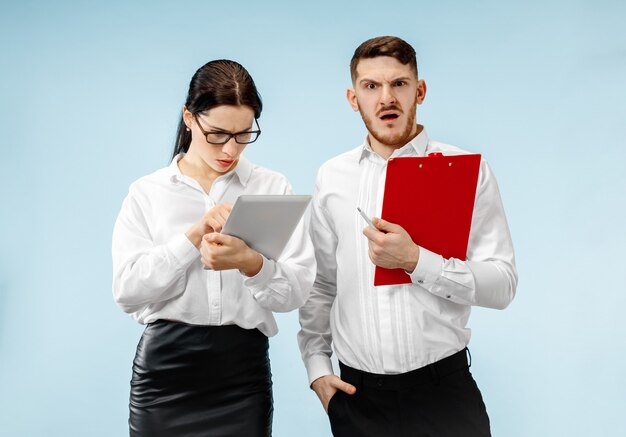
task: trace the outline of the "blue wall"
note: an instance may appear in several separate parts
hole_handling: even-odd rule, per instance
[[[0,123],[2,156],[0,168],[0,436],[125,436],[131,363],[141,328],[113,304],[111,293],[110,239],[113,223],[131,181],[168,163],[176,125],[190,77],[204,61],[224,57],[238,60],[250,70],[264,98],[263,137],[245,151],[249,159],[287,174],[298,193],[311,193],[317,167],[328,158],[357,145],[365,135],[361,120],[344,101],[349,59],[359,42],[383,33],[401,36],[414,45],[429,94],[417,114],[432,138],[484,154],[497,174],[515,245],[520,279],[517,298],[506,311],[476,309],[471,317],[473,369],[490,412],[494,437],[626,435],[626,421],[618,419],[626,409],[625,341],[626,271],[621,255],[625,246],[626,139],[626,5],[622,1],[440,2],[296,2],[97,2],[3,2],[0,8]],[[309,389],[296,345],[297,317],[295,313],[278,316],[281,332],[272,341],[276,437],[330,435],[326,417],[314,394]]]

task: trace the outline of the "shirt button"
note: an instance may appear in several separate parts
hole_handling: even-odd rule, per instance
[[[215,301],[212,303],[213,307],[218,307],[219,304],[218,301]]]
[[[416,281],[420,284],[423,284],[424,282],[424,281],[420,279],[421,280]]]
[[[446,298],[450,299],[451,297],[451,295],[446,295]]]
[[[376,385],[379,387],[382,387],[383,386],[383,382],[382,379],[378,378],[376,381]]]

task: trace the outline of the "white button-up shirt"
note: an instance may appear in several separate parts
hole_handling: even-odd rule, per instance
[[[243,155],[234,170],[215,179],[208,195],[194,179],[180,173],[177,162],[183,155],[178,155],[169,166],[137,180],[131,185],[114,227],[112,247],[113,263],[113,295],[118,305],[140,323],[149,323],[158,319],[166,319],[201,325],[221,325],[236,324],[247,329],[257,328],[267,336],[274,336],[278,331],[272,312],[286,312],[297,308],[305,302],[313,282],[315,271],[315,259],[305,219],[301,220],[279,259],[275,261],[264,257],[261,271],[253,277],[246,277],[236,269],[222,271],[204,270],[199,251],[185,236],[185,232],[215,205],[226,202],[233,203],[241,194],[292,194],[291,186],[283,175],[252,164]]]
[[[311,231],[318,267],[317,275],[311,295],[300,311],[301,329],[298,340],[310,382],[333,371],[330,358],[333,348],[339,360],[350,367],[373,373],[384,374],[404,373],[437,361],[463,349],[469,343],[470,331],[466,326],[472,305],[494,308],[505,308],[514,297],[517,281],[512,243],[496,180],[485,160],[481,162],[466,261],[452,258],[448,259],[422,248],[416,269],[411,274],[412,284],[373,287],[375,265],[368,258],[368,239],[361,233],[366,223],[356,210],[358,206],[370,216],[381,216],[387,161],[372,151],[366,140],[364,144],[325,163],[319,170],[312,206]],[[456,147],[430,140],[424,130],[408,144],[392,153],[392,157],[407,156],[425,156],[433,151],[453,155],[469,153]]]

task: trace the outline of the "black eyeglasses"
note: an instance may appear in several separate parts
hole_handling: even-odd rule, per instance
[[[236,143],[241,144],[248,144],[257,140],[261,132],[257,119],[255,119],[257,130],[248,131],[233,133],[222,131],[205,131],[199,122],[196,114],[193,114],[196,123],[205,137],[207,142],[211,144],[220,145],[226,144],[232,138],[234,138]]]

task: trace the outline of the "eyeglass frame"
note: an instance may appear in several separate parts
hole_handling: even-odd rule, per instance
[[[233,133],[224,131],[205,131],[199,121],[196,113],[193,114],[194,119],[200,130],[203,134],[207,143],[214,145],[223,145],[229,142],[234,137],[236,144],[245,145],[250,144],[256,141],[259,137],[261,133],[260,127],[258,123],[257,118],[253,118],[257,127],[257,130],[245,131],[237,132]],[[208,136],[210,134],[217,134],[228,135],[227,139],[223,142],[218,143],[209,141]],[[250,142],[242,143],[237,140],[237,136],[242,134],[257,134],[255,139]]]

